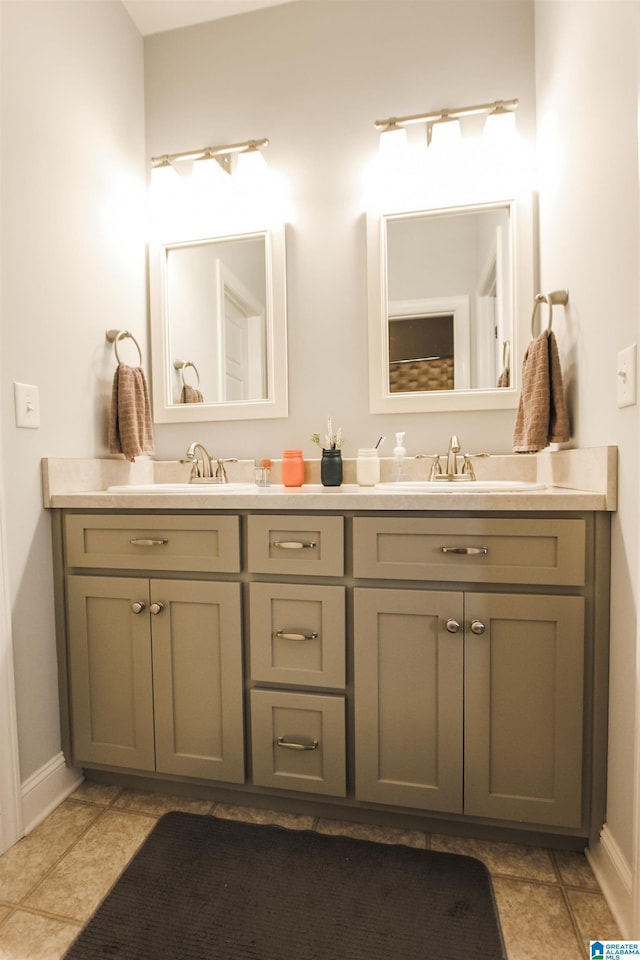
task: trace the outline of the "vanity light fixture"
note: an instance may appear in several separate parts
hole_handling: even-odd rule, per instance
[[[240,155],[250,153],[256,153],[262,156],[261,149],[269,143],[268,138],[262,138],[226,145],[205,147],[201,149],[163,155],[151,158],[152,170],[152,175],[159,170],[163,170],[169,167],[176,171],[175,164],[184,161],[196,161],[215,160],[225,172],[230,172],[231,164],[231,158],[235,155]]]
[[[514,124],[515,120],[514,115],[519,103],[518,99],[497,101],[452,109],[447,108],[435,112],[397,117],[393,117],[383,120],[374,121],[375,128],[385,135],[392,129],[401,128],[420,123],[426,124],[428,143],[440,144],[440,140],[456,137],[455,126],[460,131],[459,119],[463,117],[486,114],[488,119],[492,117],[492,126],[497,120],[498,124],[506,118],[506,122]]]

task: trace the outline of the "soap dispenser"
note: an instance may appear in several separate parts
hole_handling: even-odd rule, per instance
[[[392,480],[397,482],[400,481],[406,481],[408,477],[404,469],[404,460],[406,456],[406,450],[404,446],[404,442],[405,432],[397,432],[395,435],[396,445],[393,451],[394,461],[392,475]]]

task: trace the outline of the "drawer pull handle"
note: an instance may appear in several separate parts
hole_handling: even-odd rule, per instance
[[[450,547],[442,546],[441,551],[446,554],[469,555],[487,555],[489,551],[487,547]]]
[[[295,739],[289,736],[284,737],[278,737],[277,741],[277,745],[285,749],[300,751],[316,750],[320,743],[314,739],[301,737]]]
[[[157,615],[161,613],[164,608],[164,604],[161,602],[155,602],[150,605],[150,613],[153,615]]]
[[[474,635],[480,635],[484,634],[485,630],[485,624],[481,621],[477,620],[473,620],[470,627],[471,631]]]
[[[164,545],[168,543],[168,539],[161,539],[139,538],[133,538],[128,542],[135,546],[157,546]]]
[[[308,634],[296,633],[291,633],[280,630],[276,632],[275,637],[279,639],[283,639],[293,641],[308,641],[317,639],[319,635],[316,631]]]
[[[460,622],[450,617],[446,622],[445,626],[447,631],[453,634],[458,633],[461,627]]]
[[[274,547],[279,547],[277,548],[292,550],[309,548],[310,549],[316,547],[318,543],[311,541],[306,542],[300,541],[274,541]]]
[[[136,601],[131,604],[131,609],[133,613],[137,615],[141,613],[145,610],[145,603],[142,601]]]

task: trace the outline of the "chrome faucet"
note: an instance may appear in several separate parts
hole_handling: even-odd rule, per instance
[[[446,472],[446,478],[452,478],[456,476],[458,472],[457,465],[457,455],[461,449],[459,441],[455,434],[451,436],[447,455]]]
[[[213,478],[212,465],[212,458],[201,442],[193,442],[189,447],[186,454],[186,460],[192,463],[191,479]],[[197,453],[199,450],[201,454],[201,460],[198,459]]]
[[[442,470],[441,456],[437,454],[431,455],[431,463],[429,475],[429,481],[476,480],[472,459],[478,457],[487,457],[486,453],[474,454],[462,454],[462,469],[458,471],[458,458],[461,448],[458,438],[455,434],[451,436],[446,457],[446,469]],[[418,458],[427,457],[423,454],[417,454]]]

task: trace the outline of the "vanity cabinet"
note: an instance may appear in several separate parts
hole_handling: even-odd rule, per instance
[[[242,639],[240,583],[208,580],[112,575],[110,571],[129,566],[149,570],[228,567],[239,569],[238,518],[67,516],[66,539],[69,565],[106,568],[89,574],[69,573],[66,582],[68,631],[68,661],[73,759],[76,764],[101,765],[238,783],[244,782]]]
[[[73,764],[111,774],[180,780],[234,802],[261,802],[340,817],[358,812],[390,822],[461,825],[491,836],[560,836],[582,842],[602,829],[605,796],[609,517],[604,513],[463,513],[459,511],[260,510],[244,509],[161,511],[66,510],[58,514],[57,536],[61,631],[61,700],[66,718],[65,751]]]
[[[582,818],[585,639],[585,598],[581,595],[549,595],[544,589],[560,586],[571,593],[586,583],[586,527],[582,519],[440,518],[355,518],[354,523],[354,576],[420,581],[419,589],[354,589],[354,642],[356,793],[358,799],[505,820],[570,827],[579,827]],[[493,593],[494,584],[529,585],[534,592]],[[452,581],[486,584],[484,592],[451,589]],[[441,581],[448,581],[449,590],[436,589]]]
[[[344,519],[336,516],[291,516],[253,515],[248,517],[248,566],[250,574],[276,575],[277,581],[250,583],[250,622],[249,635],[252,780],[256,785],[337,797],[347,796],[346,768],[345,691],[346,676],[345,587],[323,583],[323,577],[344,575]],[[301,583],[281,579],[283,574],[321,580]]]

